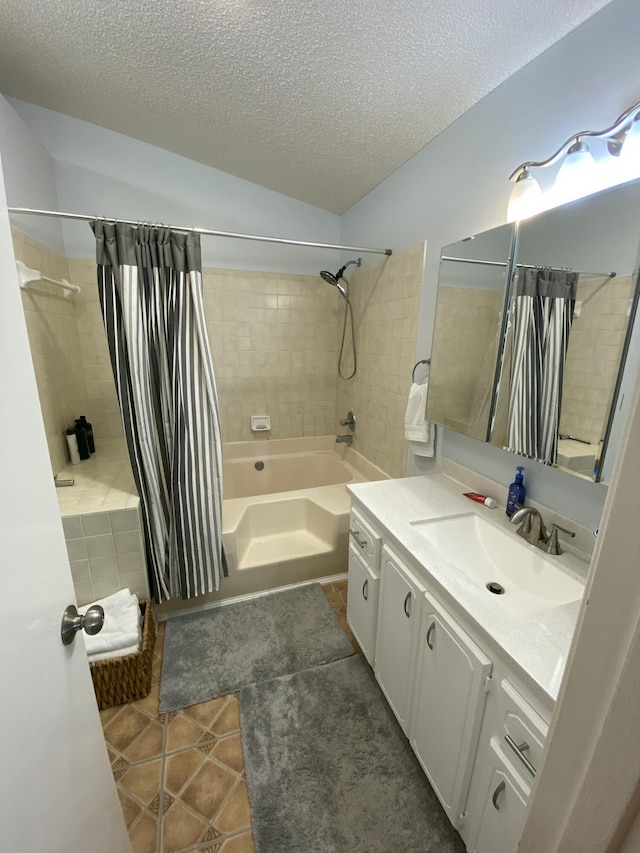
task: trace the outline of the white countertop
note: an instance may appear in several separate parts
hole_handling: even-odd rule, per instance
[[[474,513],[516,535],[515,530],[500,507],[489,509],[462,496],[469,488],[442,474],[348,485],[347,490],[390,538],[390,544],[398,546],[422,565],[435,582],[465,610],[474,626],[489,637],[528,678],[552,700],[556,700],[580,606],[579,601],[543,610],[525,617],[511,615],[500,600],[488,593],[447,560],[445,556],[423,537],[411,522]],[[558,567],[583,583],[586,572],[586,562],[566,552],[559,556],[548,558]],[[526,547],[535,548],[523,541]]]

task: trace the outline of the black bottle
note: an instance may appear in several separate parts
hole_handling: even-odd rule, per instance
[[[86,416],[81,416],[79,420],[82,426],[85,430],[87,435],[88,444],[90,453],[95,453],[95,445],[92,424],[86,420]]]
[[[89,459],[90,457],[89,445],[86,430],[79,419],[75,420],[76,427],[75,431],[78,447],[79,454],[81,460]]]

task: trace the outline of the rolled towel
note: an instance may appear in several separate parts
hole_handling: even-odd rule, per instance
[[[92,636],[84,633],[85,645],[88,655],[112,651],[133,646],[140,647],[141,639],[141,615],[137,596],[131,594],[129,590],[120,590],[118,593],[96,601],[80,609],[81,614],[95,604],[102,606],[105,612],[104,624],[100,632]]]
[[[140,648],[138,644],[135,644],[131,646],[93,654],[89,654],[89,662],[97,662],[103,660],[111,659],[139,652]]]

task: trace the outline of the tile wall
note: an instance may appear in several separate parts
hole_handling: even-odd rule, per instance
[[[205,308],[219,396],[224,442],[336,434],[339,420],[352,407],[359,418],[353,446],[393,477],[405,474],[406,446],[403,435],[404,411],[414,360],[425,245],[420,244],[357,271],[351,276],[359,365],[356,379],[346,382],[336,379],[337,358],[342,329],[344,303],[337,291],[318,277],[231,270],[205,269],[203,273]],[[28,263],[80,285],[82,293],[72,299],[25,294],[33,351],[54,471],[60,471],[69,463],[61,427],[81,413],[92,421],[97,447],[119,455],[125,444],[99,304],[94,261],[56,257],[47,248],[15,232],[16,253]],[[267,435],[250,432],[251,414],[270,414],[272,429]],[[53,399],[65,403],[63,414],[53,407]],[[47,299],[42,307],[35,299]]]
[[[52,469],[55,475],[68,463],[68,452],[64,430],[82,414],[88,414],[82,355],[78,322],[79,314],[77,296],[65,297],[64,291],[39,280],[21,291],[23,305]],[[71,278],[66,258],[15,229],[12,233],[16,260],[22,261],[25,265],[57,280]]]
[[[277,439],[331,434],[335,429],[336,328],[339,317],[339,293],[316,276],[302,276],[231,270],[204,269],[203,276],[205,307],[219,398],[224,441],[243,441],[267,438]],[[251,414],[269,414],[271,419],[271,432],[263,434],[250,431]]]
[[[100,308],[97,284],[96,265],[94,261],[78,259],[69,259],[69,270],[73,283],[81,285],[82,291],[77,298],[77,318],[79,333],[80,350],[83,364],[88,409],[96,440],[97,446],[101,445],[107,450],[124,447],[125,442],[118,401],[111,366],[108,346]]]
[[[139,511],[136,506],[125,509],[63,516],[62,521],[77,601],[81,605],[106,596],[122,588],[128,588],[141,598],[148,598],[149,594],[142,540]]]
[[[404,437],[404,417],[413,366],[416,360],[416,341],[426,246],[423,242],[378,261],[348,275],[354,312],[358,370],[352,380],[337,379],[336,402],[336,419],[344,417],[350,408],[356,413],[357,422],[353,447],[392,477],[405,475],[408,445]],[[345,358],[345,367],[348,375],[351,362]],[[342,337],[341,314],[337,334]],[[348,342],[344,351],[349,351]]]
[[[602,278],[579,283],[580,315],[574,317],[569,339],[564,377],[560,432],[568,434],[597,444],[603,437],[622,351],[626,329],[629,321],[628,310],[633,293],[633,280],[631,276],[621,276],[603,284]]]

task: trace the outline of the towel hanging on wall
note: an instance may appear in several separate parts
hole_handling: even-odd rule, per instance
[[[409,392],[405,418],[405,437],[409,440],[411,452],[420,456],[433,457],[435,449],[435,426],[426,420],[426,405],[428,389],[428,381],[423,384],[412,383]]]

